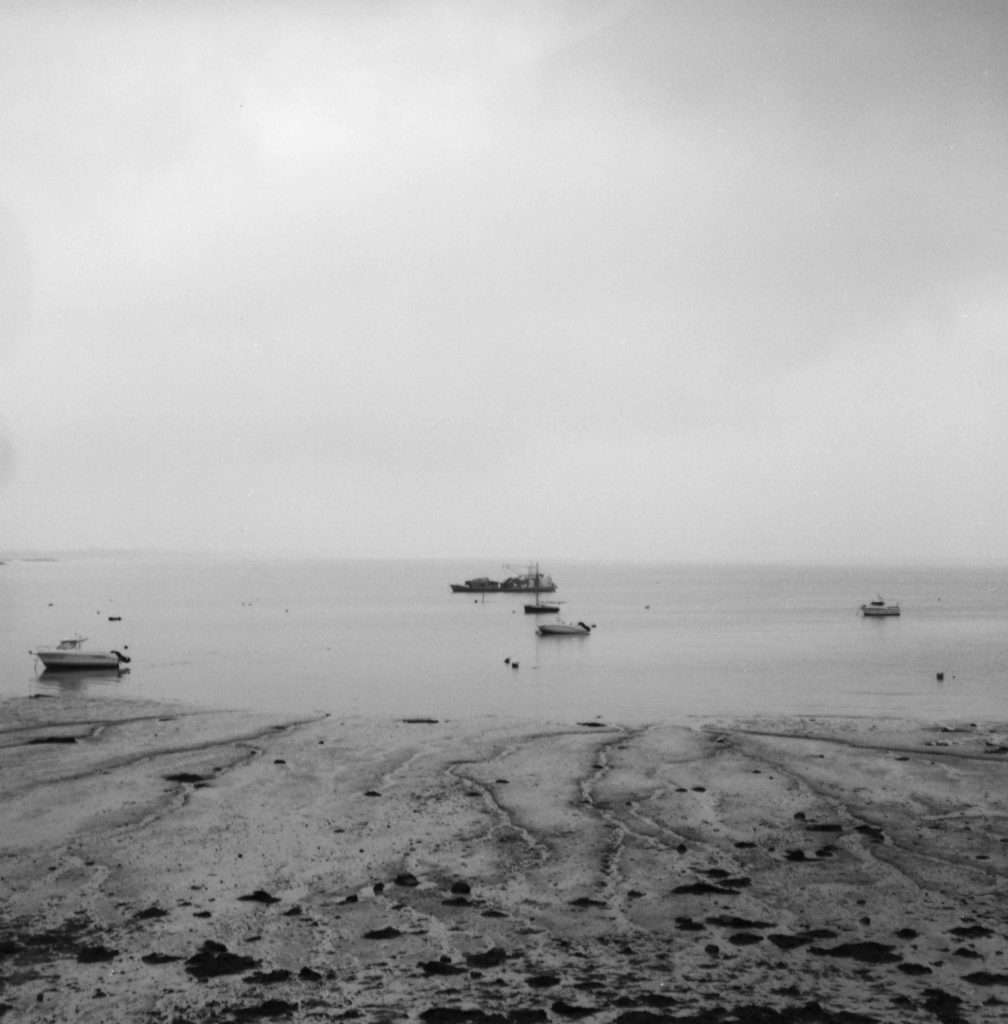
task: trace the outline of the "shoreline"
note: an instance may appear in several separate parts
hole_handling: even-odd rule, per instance
[[[796,716],[682,719],[652,725],[271,715],[69,695],[7,698],[0,706],[0,1020],[39,1021],[423,1020],[428,1022],[593,1020],[637,1024],[677,1021],[994,1022],[1008,1014],[1008,912],[1003,908],[1008,850],[1008,725]]]

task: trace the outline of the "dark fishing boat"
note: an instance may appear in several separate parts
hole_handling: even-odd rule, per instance
[[[501,590],[501,585],[499,581],[495,581],[485,577],[481,577],[468,580],[461,584],[450,584],[451,590],[456,593],[480,593],[497,592]]]
[[[557,589],[556,584],[549,575],[540,573],[537,565],[534,569],[530,566],[527,571],[507,578],[501,582],[485,577],[479,577],[467,580],[462,584],[455,583],[449,585],[453,593],[491,593],[495,592],[516,593],[552,593]]]

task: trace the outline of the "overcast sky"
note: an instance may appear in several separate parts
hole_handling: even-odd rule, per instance
[[[1001,0],[554,2],[57,2],[0,3],[0,543],[4,550],[143,547],[379,555],[837,561],[1008,559],[1008,4]]]

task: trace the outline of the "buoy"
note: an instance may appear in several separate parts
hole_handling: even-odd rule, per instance
[[[942,672],[938,672],[936,677],[938,681],[943,681],[944,679],[944,673]]]

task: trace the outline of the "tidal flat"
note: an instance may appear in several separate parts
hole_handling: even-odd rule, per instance
[[[835,717],[694,718],[643,725],[593,719],[579,722],[255,714],[68,694],[6,699],[0,721],[0,1019],[22,1022],[162,1022],[174,1024],[261,1020],[528,1024],[589,1018],[604,1024],[842,1022],[995,1022],[1008,1018],[1008,724]]]

